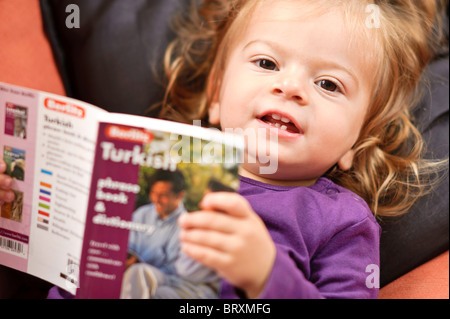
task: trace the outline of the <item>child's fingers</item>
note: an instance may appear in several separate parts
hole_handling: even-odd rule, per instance
[[[179,217],[178,223],[181,228],[186,229],[206,229],[213,230],[224,233],[232,233],[234,230],[233,221],[230,217],[225,214],[221,214],[216,212],[200,211],[184,214]]]
[[[208,193],[203,199],[201,203],[201,208],[205,210],[210,210],[223,212],[231,215],[237,217],[245,217],[249,215],[249,213],[253,211],[250,205],[246,199],[236,193],[226,192],[215,192],[211,193]]]
[[[212,231],[205,229],[194,229],[190,230],[182,230],[180,233],[180,242],[185,243],[194,244],[209,247],[216,250],[224,252],[230,251],[230,247],[232,249],[234,238],[228,234],[222,233],[223,232]]]
[[[182,243],[181,248],[184,253],[191,258],[209,268],[215,269],[216,271],[230,264],[230,256],[220,251],[207,246],[190,243]]]

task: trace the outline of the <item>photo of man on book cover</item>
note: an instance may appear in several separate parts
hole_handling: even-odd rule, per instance
[[[213,191],[235,191],[237,183],[236,175],[233,170],[229,170],[222,165],[203,165],[199,163],[193,163],[179,162],[175,171],[140,166],[139,183],[141,191],[136,200],[136,209],[132,216],[133,223],[152,225],[153,230],[149,232],[130,231],[128,246],[128,256],[122,284],[121,298],[161,299],[198,298],[217,298],[220,283],[220,279],[216,273],[194,261],[182,253],[180,248],[178,218],[183,214],[198,210],[198,205],[205,193]]]
[[[128,247],[128,256],[122,285],[121,298],[142,298],[146,299],[173,298],[216,298],[218,287],[218,278],[211,271],[198,266],[181,253],[179,241],[179,228],[177,223],[178,217],[187,212],[184,203],[186,192],[186,180],[180,171],[155,170],[148,180],[149,188],[148,195],[149,203],[138,208],[133,214],[132,222],[154,226],[151,232],[130,231]],[[194,281],[183,273],[194,267],[201,272]]]

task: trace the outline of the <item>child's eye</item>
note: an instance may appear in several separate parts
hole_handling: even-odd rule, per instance
[[[332,92],[341,92],[341,90],[337,84],[329,80],[321,80],[315,83],[317,84],[317,85],[325,90]]]
[[[261,68],[268,70],[274,71],[278,71],[278,68],[275,62],[272,61],[267,59],[260,59],[256,61],[255,60],[256,65]]]

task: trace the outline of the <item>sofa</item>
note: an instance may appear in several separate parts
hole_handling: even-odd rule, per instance
[[[73,97],[89,102],[109,110],[142,115],[152,101],[157,101],[162,95],[161,86],[153,75],[153,69],[146,61],[160,58],[162,50],[172,36],[168,22],[175,11],[180,9],[181,1],[172,0],[156,1],[136,0],[132,1],[110,0],[0,0],[0,81]],[[449,299],[448,206],[448,175],[432,195],[420,200],[409,213],[399,218],[379,221],[382,228],[381,249],[381,280],[380,299]],[[429,143],[429,154],[437,157],[448,156],[448,103],[448,51],[444,50],[427,71],[432,83],[428,94],[422,103],[431,107],[417,106],[417,113],[424,134]],[[45,298],[51,284],[0,265],[0,298],[29,299]],[[68,14],[65,10],[68,4],[78,4],[81,14],[81,28],[69,28],[65,25]]]

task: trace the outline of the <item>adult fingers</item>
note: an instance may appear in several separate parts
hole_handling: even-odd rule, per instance
[[[10,202],[14,200],[14,194],[11,190],[11,185],[12,187],[13,180],[10,176],[0,173],[0,201],[5,202]]]
[[[12,191],[8,191],[0,189],[0,203],[7,202],[12,202],[14,199],[14,193]]]
[[[4,173],[6,170],[6,162],[5,164],[4,160],[0,159],[0,174]]]
[[[5,174],[0,174],[0,189],[10,189],[12,185],[13,181],[13,179],[9,176]]]

